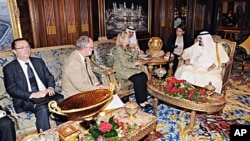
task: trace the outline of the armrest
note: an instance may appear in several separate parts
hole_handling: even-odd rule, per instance
[[[222,67],[222,72],[221,73],[223,85],[227,82],[230,76],[232,66],[233,62],[231,61],[227,62],[229,63],[223,63],[221,67]]]
[[[10,115],[16,118],[17,119],[18,119],[17,114],[14,108],[13,104],[12,99],[8,94],[4,94],[3,96],[2,94],[0,101],[0,106],[1,104],[2,108],[7,109],[10,113]]]
[[[115,73],[116,72],[115,69],[106,67],[107,66],[97,64],[92,58],[91,61],[92,71],[93,71],[100,74],[110,75]]]
[[[94,60],[91,59],[91,62],[92,70],[97,76],[100,82],[101,83],[105,85],[109,86],[111,82],[114,83],[115,83],[116,91],[119,89],[119,86],[115,77],[115,73],[116,71],[115,69],[106,67],[107,66],[97,64]]]

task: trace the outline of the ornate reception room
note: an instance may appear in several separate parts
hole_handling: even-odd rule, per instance
[[[0,141],[134,141],[226,141],[243,140],[243,137],[250,137],[250,15],[250,0],[244,0],[0,0]],[[26,62],[20,58],[26,55],[31,66],[32,79]],[[40,116],[48,118],[49,128],[42,127],[46,124]],[[36,111],[40,107],[45,107],[46,111],[40,113]],[[34,91],[32,78],[35,82],[38,90]],[[74,54],[78,56],[78,60],[70,60]],[[33,62],[34,58],[42,61],[42,68],[39,62]],[[72,90],[65,90],[72,85]],[[33,106],[28,109],[27,103]],[[241,134],[242,129],[248,131]],[[23,43],[19,47],[18,43]],[[65,94],[70,92],[70,96]],[[75,62],[76,66],[72,66]]]

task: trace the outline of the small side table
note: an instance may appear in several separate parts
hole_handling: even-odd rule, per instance
[[[168,60],[164,59],[163,55],[162,57],[150,57],[149,59],[145,60],[141,58],[140,57],[140,61],[144,64],[147,64],[148,66],[149,74],[148,78],[150,79],[148,80],[152,79],[152,71],[155,65],[156,66],[162,67],[162,65],[167,65],[165,64],[169,63],[173,61],[173,57],[170,58],[168,63]],[[171,75],[171,72],[168,72],[170,78]],[[170,67],[169,70],[166,71],[172,71],[172,70]]]

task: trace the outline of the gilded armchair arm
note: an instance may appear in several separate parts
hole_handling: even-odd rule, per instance
[[[97,64],[92,58],[91,60],[92,70],[97,73],[101,73],[106,75],[110,75],[115,73],[115,69],[106,67],[107,66]]]
[[[223,63],[221,67],[222,67],[222,72],[221,73],[223,85],[224,86],[227,82],[230,76],[232,65],[232,61],[227,62],[229,63]]]
[[[114,82],[117,90],[118,88],[118,84],[116,80],[115,75],[116,70],[115,69],[106,67],[107,66],[97,64],[94,60],[91,59],[92,70],[96,75],[97,77],[100,82],[101,83],[105,85],[110,86],[108,85],[112,82],[113,84]]]

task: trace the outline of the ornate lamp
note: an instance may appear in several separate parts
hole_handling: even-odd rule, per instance
[[[241,47],[245,49],[247,54],[249,55],[250,53],[250,35],[244,42],[239,45]]]
[[[152,37],[148,42],[149,52],[151,56],[152,57],[156,57],[163,56],[164,54],[164,53],[161,49],[163,45],[163,44],[162,40],[158,37]]]

